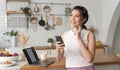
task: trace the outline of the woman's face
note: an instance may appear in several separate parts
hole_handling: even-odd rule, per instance
[[[79,11],[80,10],[73,9],[75,10],[72,10],[70,17],[70,23],[72,27],[77,27],[81,25],[82,24],[82,20],[83,20]]]

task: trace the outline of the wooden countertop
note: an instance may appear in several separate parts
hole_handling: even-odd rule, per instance
[[[120,57],[119,57],[114,54],[111,54],[107,55],[101,55],[95,56],[95,58],[93,62],[95,65],[101,65],[114,64],[120,64]]]
[[[31,46],[35,48],[35,50],[47,50],[56,49],[56,46]],[[96,47],[96,49],[108,47],[107,45],[101,45],[103,44],[99,45],[96,45],[95,49]]]
[[[112,54],[110,55],[105,55],[95,56],[95,58],[93,62],[95,65],[100,65],[113,64],[120,64],[120,57],[115,56],[117,55]],[[40,66],[30,66],[29,64],[25,64],[21,69],[22,70],[45,70],[47,67],[47,69],[50,68],[65,68],[65,59],[64,59],[60,62],[56,62],[46,67]],[[55,58],[51,58],[48,60],[55,60]]]

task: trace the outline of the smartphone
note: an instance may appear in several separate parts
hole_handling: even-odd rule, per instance
[[[56,40],[57,41],[61,41],[61,43],[64,43],[61,36],[55,36]]]

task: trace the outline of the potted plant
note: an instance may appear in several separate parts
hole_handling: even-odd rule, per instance
[[[17,36],[18,32],[19,31],[15,31],[11,30],[12,31],[3,33],[4,35],[11,36]]]
[[[48,38],[47,42],[49,46],[52,46],[54,41],[53,38]]]
[[[11,30],[10,32],[6,32],[2,34],[7,35],[7,37],[10,37],[11,46],[13,47],[17,46],[17,37],[16,36],[18,35],[18,31]]]

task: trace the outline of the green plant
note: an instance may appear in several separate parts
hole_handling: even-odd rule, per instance
[[[12,31],[3,33],[4,35],[11,36],[17,36],[18,35],[18,31],[16,31],[10,30]]]
[[[49,43],[53,43],[54,41],[52,38],[48,38],[47,42]]]
[[[31,17],[32,13],[31,14],[31,9],[28,7],[24,7],[26,8],[21,8],[21,9],[24,13],[26,17],[27,26],[26,27],[28,30],[29,26],[29,21]]]
[[[26,16],[31,16],[32,14],[31,13],[31,9],[28,7],[23,7],[25,8],[21,8],[25,15]]]

